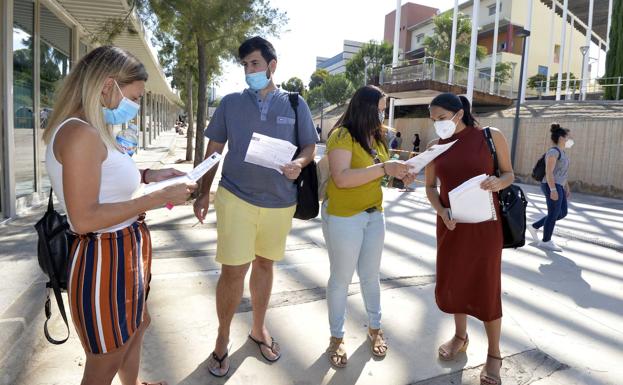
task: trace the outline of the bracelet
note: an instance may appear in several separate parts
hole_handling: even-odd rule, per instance
[[[145,184],[149,184],[148,183],[146,180],[146,173],[151,169],[147,168],[143,170],[141,174],[141,183]]]

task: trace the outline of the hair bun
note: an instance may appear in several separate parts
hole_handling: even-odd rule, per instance
[[[552,133],[557,131],[561,129],[561,127],[559,123],[552,123],[551,126],[551,131]]]

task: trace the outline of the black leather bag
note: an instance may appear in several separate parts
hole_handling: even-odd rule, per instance
[[[308,165],[303,168],[299,176],[295,181],[297,188],[297,204],[294,218],[305,220],[313,219],[318,216],[320,208],[318,194],[318,179],[316,162],[313,160]],[[299,93],[289,93],[289,100],[295,114],[295,126],[294,126],[297,144],[300,144],[299,132],[298,115],[297,111],[299,99]],[[299,149],[293,158],[296,158],[301,150],[299,145]]]
[[[518,186],[513,184],[497,193],[499,200],[504,242],[503,248],[518,248],[525,245],[526,216],[527,200],[524,191]],[[495,147],[489,127],[484,127],[484,134],[494,161],[495,175],[499,177],[500,173],[497,155]]]
[[[50,195],[47,209],[45,214],[34,226],[38,235],[38,261],[40,266],[44,273],[48,276],[49,280],[46,285],[48,289],[45,305],[45,312],[46,320],[44,326],[44,333],[48,341],[54,344],[61,344],[67,341],[69,337],[69,329],[68,322],[61,293],[63,290],[67,290],[67,273],[70,248],[73,237],[69,231],[69,225],[66,216],[60,214],[54,209],[53,205],[52,190],[50,190]],[[56,340],[49,335],[48,328],[48,322],[51,316],[51,306],[49,289],[53,290],[58,307],[67,329],[67,337],[61,340]]]

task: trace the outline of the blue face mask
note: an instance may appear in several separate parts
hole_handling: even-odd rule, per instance
[[[137,115],[140,108],[140,105],[124,96],[121,90],[116,81],[115,82],[116,86],[123,97],[116,109],[111,109],[104,107],[103,110],[105,122],[108,124],[115,125],[122,124],[126,123],[132,119]]]
[[[267,87],[271,79],[266,75],[266,71],[261,71],[256,73],[246,74],[245,78],[246,82],[252,90],[257,91],[261,90]]]

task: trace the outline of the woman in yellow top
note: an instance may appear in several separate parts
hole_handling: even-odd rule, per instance
[[[384,241],[385,227],[382,203],[381,180],[386,174],[401,179],[407,175],[408,167],[400,161],[389,160],[388,148],[384,138],[383,125],[386,98],[381,90],[373,86],[364,86],[355,92],[346,111],[336,124],[327,141],[327,150],[330,172],[327,196],[322,208],[323,232],[330,260],[330,276],[327,289],[327,297],[331,339],[327,352],[332,365],[339,368],[346,366],[347,358],[343,340],[347,291],[356,267],[358,273],[364,303],[369,319],[368,335],[373,355],[381,357],[385,356],[387,348],[381,329],[381,316],[379,270]]]

